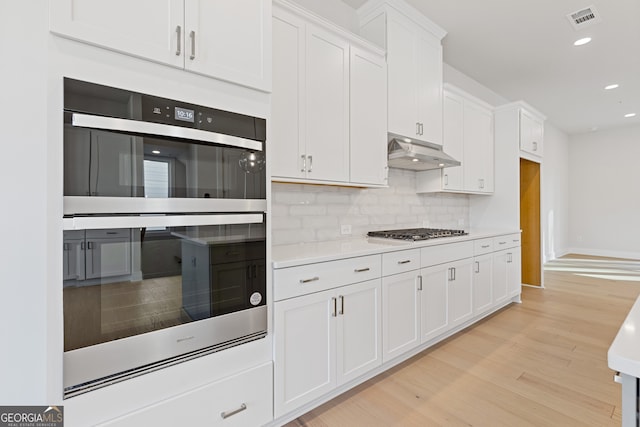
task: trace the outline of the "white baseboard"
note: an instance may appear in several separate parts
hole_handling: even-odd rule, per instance
[[[640,260],[640,252],[623,251],[607,250],[587,248],[583,248],[573,247],[574,248],[569,248],[565,254],[574,254],[596,256],[619,258],[638,260]]]

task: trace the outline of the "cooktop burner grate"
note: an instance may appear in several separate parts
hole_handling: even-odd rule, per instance
[[[414,241],[421,240],[425,240],[444,237],[450,237],[466,235],[469,234],[463,230],[442,229],[428,228],[414,228],[412,229],[407,229],[389,230],[368,232],[366,236],[373,237],[406,240]]]

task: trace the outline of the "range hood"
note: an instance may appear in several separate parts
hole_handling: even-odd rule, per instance
[[[402,137],[392,134],[388,134],[391,138],[388,145],[388,167],[421,171],[461,165],[460,161],[456,160],[442,151],[442,147],[436,144]]]

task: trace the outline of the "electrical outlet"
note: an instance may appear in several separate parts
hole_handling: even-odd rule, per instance
[[[351,235],[352,233],[351,225],[341,225],[341,234],[344,235]]]

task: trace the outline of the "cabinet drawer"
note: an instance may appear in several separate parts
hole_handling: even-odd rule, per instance
[[[413,270],[420,268],[420,249],[414,249],[410,250],[406,250],[386,253],[382,254],[382,275],[387,276]]]
[[[274,282],[274,300],[276,301],[302,295],[321,291],[353,283],[379,278],[381,274],[381,255],[371,255],[362,257],[357,257],[274,270],[273,274]]]
[[[90,229],[86,230],[86,238],[89,239],[114,238],[130,238],[130,231],[127,227],[122,229]]]
[[[479,255],[486,254],[492,252],[493,252],[493,243],[494,243],[492,238],[488,238],[486,239],[475,240],[474,243],[474,255]]]
[[[427,247],[421,249],[421,267],[426,267],[466,258],[472,257],[474,253],[474,245],[473,241],[438,245]]]
[[[164,425],[178,426],[182,425],[233,426],[254,426],[263,425],[272,420],[272,364],[270,362],[255,368],[204,386],[148,407],[142,410],[105,424],[114,427]]]
[[[521,245],[521,233],[514,233],[512,234],[502,236],[494,237],[493,240],[494,251],[510,248],[516,247]]]

